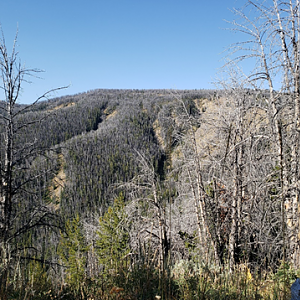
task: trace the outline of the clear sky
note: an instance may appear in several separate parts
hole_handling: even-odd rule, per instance
[[[50,0],[3,0],[1,3],[0,20],[8,48],[10,49],[18,27],[18,46],[20,60],[29,68],[38,68],[46,71],[41,74],[42,79],[32,79],[32,84],[24,84],[19,103],[29,103],[48,90],[59,86],[71,85],[67,89],[52,96],[59,96],[78,93],[100,88],[159,89],[199,89],[214,88],[213,82],[219,69],[224,64],[222,52],[228,45],[236,41],[236,35],[224,28],[229,27],[224,20],[232,20],[234,16],[229,9],[242,6],[243,0],[221,0],[217,1],[203,0]]]

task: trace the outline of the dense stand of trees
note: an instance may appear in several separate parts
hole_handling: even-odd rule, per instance
[[[84,298],[86,287],[80,284],[97,277],[107,280],[111,275],[103,265],[104,260],[97,253],[119,252],[115,256],[126,260],[115,268],[131,268],[145,264],[150,268],[158,266],[161,277],[181,260],[201,261],[219,266],[229,264],[232,271],[237,264],[247,262],[253,269],[266,270],[271,267],[275,270],[288,251],[288,242],[285,233],[288,220],[283,208],[284,201],[281,193],[283,172],[278,158],[277,141],[268,112],[268,96],[265,91],[245,89],[242,85],[233,89],[215,91],[109,90],[99,90],[40,103],[35,109],[22,112],[16,119],[16,123],[24,124],[30,120],[43,120],[44,125],[35,122],[15,138],[15,145],[22,145],[33,136],[39,137],[34,155],[22,161],[22,168],[15,173],[15,185],[25,183],[13,199],[22,199],[15,210],[16,232],[26,229],[12,244],[22,250],[13,254],[10,267],[18,265],[18,269],[11,269],[8,282],[15,280],[15,287],[26,285],[35,269],[48,273],[52,282],[64,290],[64,284],[74,287],[74,291]],[[126,253],[123,258],[121,248],[101,249],[107,244],[98,219],[105,215],[108,207],[113,214],[105,217],[105,230],[115,231],[122,224],[120,243],[126,242]],[[290,147],[287,133],[283,133],[282,151],[288,156]],[[287,119],[292,110],[287,106],[281,114]],[[125,201],[113,209],[116,198]],[[288,95],[281,95],[282,101],[288,101]],[[51,125],[60,130],[50,131]],[[33,217],[39,219],[33,224]],[[50,282],[45,281],[46,288]]]

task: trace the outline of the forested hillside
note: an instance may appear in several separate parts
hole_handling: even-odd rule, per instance
[[[254,271],[261,275],[268,270],[276,271],[288,249],[284,234],[286,219],[282,214],[282,203],[280,191],[280,170],[267,112],[266,92],[243,89],[226,90],[96,90],[81,94],[43,101],[31,107],[17,106],[14,126],[20,129],[14,141],[16,173],[12,180],[15,204],[10,232],[10,265],[6,274],[10,291],[26,289],[27,297],[52,297],[59,295],[64,298],[96,296],[104,298],[107,292],[126,294],[135,299],[151,299],[157,294],[182,295],[195,289],[191,286],[182,286],[181,280],[188,275],[195,279],[199,276],[218,276],[200,270],[205,264],[211,271],[228,265],[231,270],[242,264],[246,270],[245,281]],[[287,108],[282,114],[287,121],[291,110]],[[282,96],[283,101],[288,101],[288,97]]]

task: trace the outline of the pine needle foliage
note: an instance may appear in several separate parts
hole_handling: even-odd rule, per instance
[[[129,240],[129,230],[130,224],[128,221],[127,215],[124,209],[124,196],[121,192],[115,200],[113,206],[109,207],[107,212],[99,220],[99,225],[97,245],[99,262],[103,268],[103,273],[105,277],[109,274],[116,274],[120,268],[125,267],[127,261],[126,256],[130,253]]]
[[[63,262],[66,268],[66,283],[70,285],[75,291],[82,293],[83,288],[82,285],[85,281],[86,277],[85,270],[87,259],[87,254],[89,247],[86,242],[84,237],[83,228],[78,215],[72,219],[66,222],[65,231],[64,233],[61,233],[61,240],[59,245],[58,250],[59,255]]]

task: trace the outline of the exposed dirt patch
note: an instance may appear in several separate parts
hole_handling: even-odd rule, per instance
[[[61,193],[62,193],[64,186],[65,188],[66,179],[66,175],[63,168],[64,163],[64,159],[62,154],[59,154],[58,159],[60,163],[61,168],[60,169],[56,176],[53,178],[52,183],[52,184],[49,189],[50,196],[53,201],[52,203],[54,207],[55,210],[59,209]]]
[[[52,109],[48,111],[53,111],[68,107],[71,107],[75,105],[75,104],[76,103],[72,102],[67,104],[62,104],[53,108],[54,109]]]
[[[112,113],[108,114],[106,114],[106,118],[107,120],[113,117],[117,114],[117,110],[114,110]],[[106,113],[105,110],[104,112]]]
[[[160,128],[159,124],[157,119],[153,124],[153,128],[155,135],[157,139],[157,140],[162,148],[163,149],[165,149],[165,144],[163,139],[161,135],[161,126]]]

